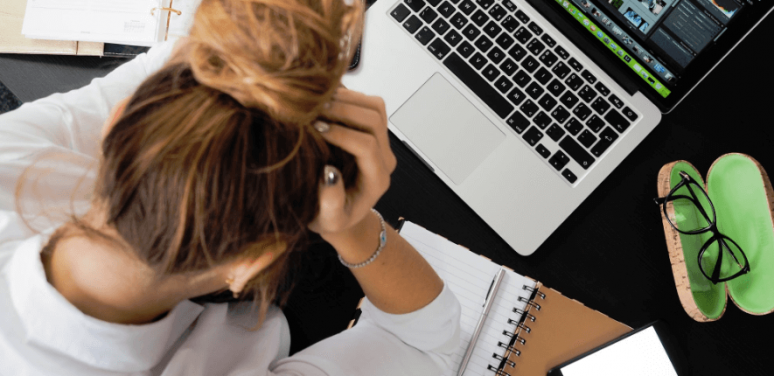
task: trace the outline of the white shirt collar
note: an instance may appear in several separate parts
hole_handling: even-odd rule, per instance
[[[47,281],[39,254],[48,236],[38,235],[21,243],[4,271],[7,275],[12,303],[20,318],[25,331],[27,343],[55,350],[94,367],[113,371],[134,372],[148,370],[160,361],[167,351],[181,335],[197,318],[204,308],[187,300],[180,303],[160,321],[143,325],[126,325],[105,322],[84,314],[68,301]]]

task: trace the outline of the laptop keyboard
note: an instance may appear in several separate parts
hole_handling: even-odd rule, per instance
[[[397,22],[476,95],[528,145],[570,184],[576,183],[640,116],[613,93],[553,38],[510,0],[402,0],[388,13]]]

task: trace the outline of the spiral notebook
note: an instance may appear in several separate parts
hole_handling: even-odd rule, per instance
[[[482,375],[512,376],[521,375],[544,376],[552,367],[586,352],[629,332],[631,328],[574,300],[570,299],[532,279],[521,275],[506,267],[501,266],[415,224],[404,220],[399,227],[401,235],[421,253],[456,295],[462,306],[461,327],[462,342],[454,357],[455,368],[449,371],[443,376],[455,376],[469,344],[494,277],[501,268],[506,271],[484,326],[474,346],[473,353],[463,376]]]

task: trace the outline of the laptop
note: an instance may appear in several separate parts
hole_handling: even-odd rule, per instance
[[[657,125],[662,115],[675,108],[730,51],[772,11],[774,2],[755,0],[377,0],[367,12],[359,67],[343,78],[347,87],[384,98],[391,131],[520,255],[530,255]]]

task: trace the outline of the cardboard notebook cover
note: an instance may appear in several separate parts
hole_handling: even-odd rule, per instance
[[[511,362],[503,361],[499,375],[544,376],[551,368],[630,332],[631,328],[597,311],[587,307],[578,301],[566,297],[557,291],[547,287],[538,282],[538,288],[533,300],[534,304],[528,305],[527,313],[532,316],[523,315],[523,326],[516,329],[512,349],[520,351],[520,356],[510,350],[506,358]]]

